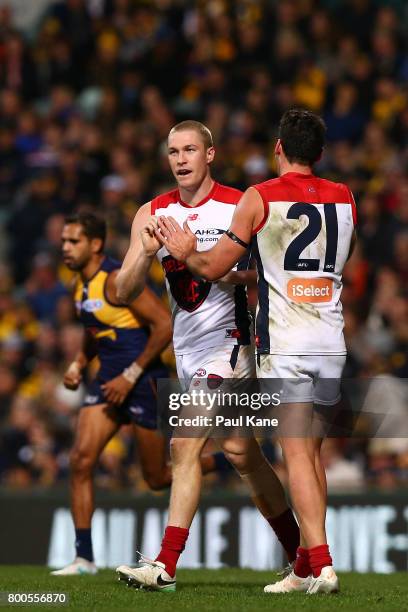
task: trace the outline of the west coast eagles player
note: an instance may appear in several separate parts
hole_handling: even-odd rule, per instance
[[[155,256],[159,258],[165,272],[173,319],[173,340],[179,377],[187,387],[201,384],[202,379],[214,377],[220,380],[255,376],[255,363],[247,311],[245,286],[253,274],[238,263],[238,270],[227,269],[219,282],[207,282],[191,274],[185,265],[177,262],[146,226],[151,216],[172,215],[181,223],[188,220],[198,238],[200,249],[207,249],[217,242],[229,226],[242,192],[214,182],[209,169],[215,153],[210,131],[201,122],[185,121],[172,128],[168,138],[168,159],[178,188],[157,197],[140,208],[133,222],[130,247],[117,278],[118,295],[122,301],[128,300],[144,286],[146,274]],[[118,568],[119,575],[135,584],[158,590],[175,590],[175,575],[177,562],[187,540],[190,526],[198,505],[201,487],[200,455],[208,437],[208,432],[199,437],[192,438],[173,437],[171,444],[173,477],[168,521],[159,554],[154,562],[144,559],[137,568],[122,566]],[[298,526],[287,504],[281,483],[264,457],[254,438],[244,439],[233,438],[220,441],[223,450],[249,488],[254,501],[276,533],[287,553],[290,561],[294,560],[299,534]]]
[[[279,177],[251,187],[245,193],[235,211],[230,228],[212,249],[204,252],[196,249],[196,236],[191,230],[193,224],[185,222],[182,231],[179,218],[167,215],[158,220],[158,228],[150,223],[147,227],[173,257],[186,264],[193,273],[209,280],[221,278],[243,255],[254,237],[258,272],[258,305],[256,321],[257,347],[257,376],[262,379],[285,380],[284,408],[292,414],[310,414],[316,404],[328,409],[339,401],[339,384],[346,357],[340,296],[342,288],[342,271],[354,245],[356,214],[354,198],[346,185],[317,178],[312,172],[312,166],[319,158],[323,150],[325,135],[325,124],[316,114],[300,109],[292,109],[282,116],[276,149]],[[326,485],[324,469],[320,459],[321,437],[284,437],[280,441],[288,471],[290,492],[301,530],[301,541],[294,570],[279,583],[265,587],[267,593],[299,591],[330,593],[338,590],[338,580],[333,568],[325,531]]]
[[[71,504],[76,533],[76,559],[66,567],[52,573],[56,575],[92,574],[96,572],[93,556],[91,536],[91,520],[94,509],[93,490],[93,470],[103,449],[122,424],[129,422],[133,424],[143,476],[150,487],[156,490],[168,486],[171,481],[171,469],[167,462],[167,445],[164,437],[156,432],[156,412],[155,379],[169,376],[159,357],[171,338],[171,320],[167,309],[148,287],[126,307],[117,301],[114,283],[120,264],[103,253],[106,231],[106,223],[91,213],[81,213],[67,218],[62,232],[62,248],[65,265],[78,273],[74,290],[74,297],[78,315],[85,328],[83,348],[65,373],[64,384],[69,389],[77,388],[82,377],[82,372],[96,355],[99,359],[100,366],[95,380],[89,385],[84,407],[80,410],[71,458]],[[201,468],[204,473],[217,469],[219,463],[212,454],[201,458]]]
[[[160,359],[160,354],[171,340],[171,321],[165,305],[147,288],[139,298],[126,307],[117,301],[114,283],[120,264],[103,253],[107,227],[104,220],[90,213],[80,213],[66,218],[62,234],[62,247],[63,259],[68,268],[78,273],[74,288],[74,298],[78,317],[85,327],[83,347],[65,373],[64,384],[68,389],[76,389],[81,381],[83,371],[95,356],[99,357],[100,366],[95,379],[88,387],[84,405],[79,414],[70,464],[71,472],[71,505],[76,534],[76,558],[73,563],[60,570],[54,571],[54,575],[96,573],[91,540],[91,520],[94,509],[93,470],[103,449],[123,423],[133,423],[144,479],[154,489],[169,485],[171,478],[170,469],[166,464],[166,449],[163,437],[156,434],[156,400],[154,392],[155,378],[168,376],[167,371]]]

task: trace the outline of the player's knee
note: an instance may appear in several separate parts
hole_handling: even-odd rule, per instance
[[[194,460],[199,458],[202,446],[197,443],[197,439],[173,438],[170,443],[170,455],[173,468],[183,464],[187,464]]]
[[[224,451],[225,456],[227,459],[234,467],[239,473],[245,473],[249,471],[250,467],[248,459],[248,455],[246,453],[230,451]]]
[[[249,446],[245,442],[243,445],[242,441],[237,439],[238,440],[228,440],[224,442],[222,446],[225,456],[238,472],[243,473],[248,473],[257,467],[262,461],[262,456],[257,444],[257,448],[256,452]]]
[[[298,451],[292,454],[286,453],[284,456],[285,463],[289,476],[294,475],[296,478],[299,473],[305,473],[311,470],[315,471],[315,463],[316,463],[314,454],[306,450],[302,451]]]
[[[70,463],[71,473],[75,476],[89,476],[92,474],[95,463],[94,459],[86,452],[80,449],[76,449],[74,448],[71,453],[70,458]]]

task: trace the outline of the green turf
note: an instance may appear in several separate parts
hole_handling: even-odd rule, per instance
[[[61,610],[72,609],[85,611],[98,610],[136,610],[140,612],[170,612],[187,611],[196,612],[235,611],[254,612],[273,609],[279,611],[336,611],[402,611],[408,609],[408,582],[406,573],[399,573],[390,575],[368,574],[341,574],[341,594],[309,596],[303,594],[285,595],[264,595],[263,588],[264,584],[276,580],[276,573],[234,569],[210,570],[179,570],[177,593],[143,592],[128,588],[124,583],[117,582],[113,571],[105,570],[95,576],[63,577],[50,577],[47,568],[28,566],[0,566],[0,591],[27,592],[66,592],[70,597],[69,605],[57,607]],[[55,606],[23,606],[33,610],[51,610]]]

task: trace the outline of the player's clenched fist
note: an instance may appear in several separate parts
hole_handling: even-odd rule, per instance
[[[73,361],[70,365],[64,374],[63,383],[66,388],[72,390],[76,390],[78,387],[82,379],[81,367],[77,361]]]
[[[147,224],[142,228],[141,232],[141,236],[144,252],[149,256],[154,256],[161,247],[161,245],[155,234],[155,230],[157,229],[157,217],[151,216]]]

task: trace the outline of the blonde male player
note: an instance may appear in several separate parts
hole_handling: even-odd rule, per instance
[[[227,270],[222,282],[211,283],[192,275],[184,264],[178,263],[152,233],[152,215],[170,214],[181,223],[188,220],[199,239],[199,248],[208,249],[217,242],[228,228],[241,195],[239,191],[216,183],[211,177],[210,166],[215,154],[210,131],[203,124],[193,121],[185,121],[173,127],[168,138],[168,159],[179,188],[158,197],[141,207],[134,220],[130,247],[117,278],[118,297],[125,302],[143,289],[146,274],[154,256],[158,257],[164,269],[172,308],[174,332],[173,339],[179,378],[185,382],[187,388],[215,376],[218,380],[255,377],[255,363],[246,304],[246,293],[244,288],[253,273],[241,268],[241,263],[236,271]],[[173,477],[168,522],[159,554],[155,561],[144,560],[137,568],[118,567],[119,575],[133,583],[157,590],[174,590],[176,565],[187,539],[190,526],[198,505],[201,486],[200,455],[208,437],[208,432],[195,438],[172,438],[171,448]],[[290,561],[294,560],[299,534],[297,524],[287,504],[281,483],[264,457],[255,439],[234,439],[222,440],[223,450],[249,488],[255,503],[275,531],[287,553]]]
[[[257,344],[257,374],[260,379],[286,379],[285,404],[290,411],[311,412],[314,403],[329,407],[339,401],[339,383],[346,357],[340,296],[342,287],[342,271],[354,244],[356,215],[354,199],[347,186],[315,177],[312,172],[312,164],[319,159],[324,146],[325,126],[319,117],[307,111],[294,109],[285,113],[281,119],[279,138],[275,149],[280,177],[248,188],[236,209],[230,228],[210,251],[196,251],[196,237],[186,221],[182,230],[176,218],[167,215],[159,218],[157,228],[150,222],[146,230],[151,232],[178,261],[185,262],[193,273],[209,280],[220,278],[242,257],[254,235],[257,259],[259,299],[256,322]],[[293,571],[277,584],[265,586],[265,593],[300,591],[328,593],[338,591],[338,580],[333,568],[325,531],[326,493],[325,473],[320,458],[321,439],[310,437],[281,437],[280,442],[288,470],[290,494],[300,525],[302,542]],[[289,385],[290,379],[303,382],[300,386]]]

